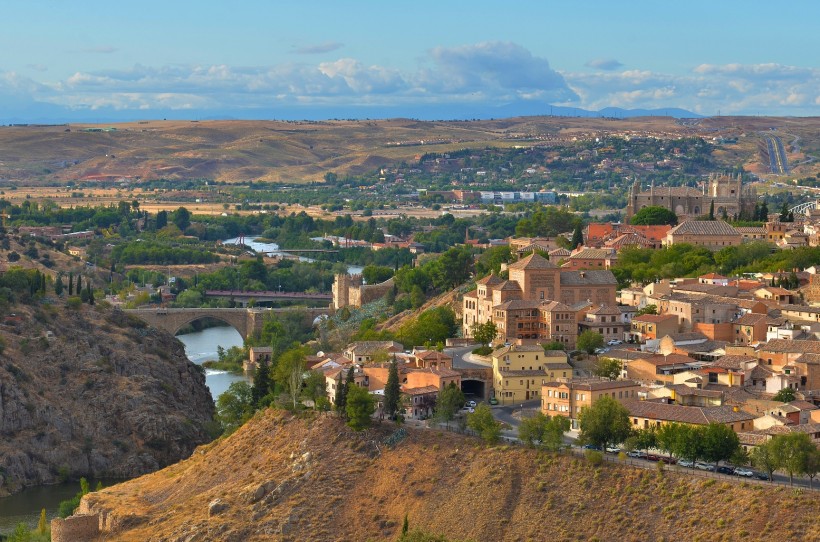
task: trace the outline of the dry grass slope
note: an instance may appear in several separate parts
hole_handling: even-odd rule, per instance
[[[382,447],[380,456],[368,439],[381,439],[393,429],[387,426],[371,431],[367,438],[353,433],[330,415],[311,420],[290,418],[272,411],[261,413],[230,437],[200,448],[191,458],[158,472],[87,496],[83,508],[105,513],[121,529],[105,536],[105,540],[336,541],[394,540],[407,513],[412,526],[466,539],[515,541],[664,540],[820,540],[820,499],[815,493],[778,490],[758,485],[709,481],[615,465],[592,467],[586,461],[516,448],[482,446],[478,441],[447,433],[415,430],[393,450]],[[228,508],[208,519],[208,506],[219,498]]]

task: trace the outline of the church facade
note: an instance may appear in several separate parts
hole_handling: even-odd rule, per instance
[[[723,216],[734,217],[744,214],[748,215],[753,213],[757,197],[754,189],[748,186],[743,187],[741,175],[718,175],[712,174],[700,190],[692,187],[655,187],[653,183],[648,191],[641,191],[639,182],[635,180],[629,194],[626,215],[627,221],[641,209],[648,206],[659,206],[670,210],[680,217],[692,218],[709,214],[710,208],[714,201],[714,214],[717,219]]]

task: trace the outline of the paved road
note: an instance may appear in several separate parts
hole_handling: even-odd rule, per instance
[[[485,368],[488,366],[467,361],[464,357],[469,354],[470,354],[472,350],[476,348],[476,345],[464,347],[452,347],[443,349],[445,353],[453,358],[453,368],[468,369]]]

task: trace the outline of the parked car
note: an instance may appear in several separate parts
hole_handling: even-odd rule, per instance
[[[635,450],[628,452],[627,455],[634,458],[644,459],[648,456],[647,455],[644,451]]]
[[[772,479],[771,478],[768,473],[764,472],[756,472],[755,474],[754,472],[754,477],[761,480],[769,481]]]
[[[609,348],[598,348],[594,350],[595,355],[596,354],[601,354],[605,353],[609,351]]]
[[[586,444],[581,448],[588,450],[602,451],[601,450],[601,448],[595,445],[590,444]]]
[[[734,475],[735,473],[735,468],[730,466],[725,465],[721,465],[716,468],[716,472],[719,473],[729,475]]]
[[[744,468],[736,468],[734,471],[734,475],[739,476],[750,478],[754,477],[754,471]]]
[[[489,402],[490,405],[498,405],[498,401],[495,397],[491,397],[493,398],[490,398],[488,402]]]
[[[607,345],[612,346],[620,345],[623,344],[623,341],[615,339],[613,339],[609,341],[608,340]]]
[[[610,446],[605,448],[607,453],[617,454],[621,452],[621,449],[617,447]]]
[[[460,409],[461,414],[462,413],[465,414],[470,413],[474,413],[475,411],[475,409],[473,407],[465,406]]]
[[[714,471],[715,469],[714,465],[698,461],[699,462],[695,462],[695,468],[706,471]]]
[[[466,407],[470,407],[475,408],[477,405],[476,401],[472,400],[468,400],[465,404]]]
[[[683,459],[679,460],[677,464],[682,467],[691,468],[695,466],[695,462],[688,460]]]
[[[666,464],[673,465],[677,463],[677,461],[674,457],[666,456],[661,456],[660,455],[659,460]]]

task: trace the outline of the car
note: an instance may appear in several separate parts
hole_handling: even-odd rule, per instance
[[[490,398],[488,402],[489,402],[490,405],[498,405],[498,401],[495,397],[491,397],[493,398]]]
[[[673,465],[677,463],[677,461],[674,457],[666,456],[660,456],[658,460],[666,464]]]
[[[695,462],[695,468],[706,471],[714,471],[715,469],[714,465],[698,461],[699,462]]]
[[[595,355],[596,354],[602,354],[607,352],[611,349],[607,348],[598,348],[594,350]]]
[[[725,465],[721,465],[716,468],[716,472],[719,473],[729,475],[734,475],[735,473],[735,468],[730,466]]]
[[[612,446],[608,446],[607,448],[606,446],[606,452],[609,453],[613,454],[617,454],[621,452],[621,449],[617,447]]]
[[[468,400],[465,404],[466,407],[470,407],[475,408],[477,405],[476,401],[472,400]]]
[[[677,464],[682,467],[691,468],[695,466],[695,462],[688,460],[683,459],[679,460]]]
[[[751,469],[739,468],[735,468],[734,473],[734,475],[739,476],[750,478],[754,477],[754,471],[750,470]]]
[[[601,448],[595,445],[590,444],[586,444],[581,448],[588,450],[601,451]]]
[[[460,412],[465,414],[470,413],[474,413],[475,411],[475,409],[473,407],[465,406],[460,409]]]
[[[613,339],[609,341],[608,340],[607,345],[612,346],[620,345],[623,344],[623,341],[615,339]]]
[[[633,450],[627,453],[629,457],[641,459],[645,459],[647,455],[645,452],[637,450]]]
[[[769,481],[772,479],[771,478],[768,473],[764,472],[756,472],[755,474],[754,472],[754,477],[761,480]]]

